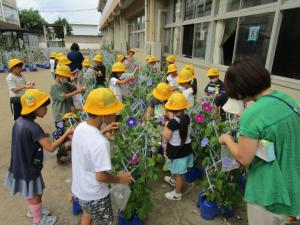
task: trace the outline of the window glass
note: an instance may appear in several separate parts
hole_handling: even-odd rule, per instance
[[[242,8],[244,8],[256,6],[264,4],[272,3],[278,1],[276,0],[242,0]]]
[[[205,59],[205,55],[206,49],[207,39],[208,33],[209,23],[200,23],[195,25],[195,31],[194,42],[194,46],[193,57],[195,57]]]
[[[172,29],[174,28],[166,28],[165,31],[164,49],[164,53],[172,53],[172,37],[171,39],[172,33]]]
[[[299,60],[300,44],[299,39],[300,41],[300,30],[299,23],[295,23],[295,21],[300,21],[300,8],[295,9],[283,11],[283,16],[280,31],[273,64],[272,74],[286,77],[300,80],[300,65]]]
[[[171,53],[176,54],[178,54],[176,55],[180,54],[179,49],[180,44],[180,40],[181,36],[180,27],[177,27],[173,28],[173,36],[172,34],[173,40],[173,52]]]
[[[186,0],[185,3],[185,14],[184,19],[187,20],[202,17],[207,16],[211,14],[212,4],[212,0]]]
[[[245,57],[252,57],[261,63],[265,65],[270,40],[271,32],[273,24],[274,13],[270,13],[266,14],[262,14],[253,16],[241,17],[239,27],[237,44],[236,45],[236,58]]]
[[[188,25],[184,26],[183,38],[182,53],[185,57],[187,57],[191,58],[192,56],[193,48],[194,30],[194,24],[190,25]]]
[[[240,0],[219,0],[218,3],[219,3],[218,6],[218,13],[220,14],[232,11],[237,10],[240,8]]]

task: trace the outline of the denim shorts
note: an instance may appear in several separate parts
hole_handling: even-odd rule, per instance
[[[193,166],[193,154],[191,154],[187,156],[182,158],[170,160],[169,158],[167,161],[168,167],[172,174],[178,174],[182,175],[186,173],[187,173],[188,168],[192,168]]]

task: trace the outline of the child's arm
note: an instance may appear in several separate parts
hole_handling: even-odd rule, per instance
[[[105,171],[101,172],[96,172],[96,178],[98,182],[100,182],[112,184],[127,184],[131,182],[132,178],[130,174],[131,173],[125,172],[121,172],[116,175],[116,176],[109,173]]]
[[[116,84],[123,85],[129,82],[132,78],[129,77],[123,80],[118,80],[117,79]]]
[[[84,92],[84,88],[82,87],[78,87],[75,91],[65,94],[65,98],[67,99],[72,97],[80,93]]]
[[[146,111],[146,115],[145,113],[146,118],[150,118],[153,111],[153,108],[150,106],[149,105]]]
[[[45,137],[39,140],[40,145],[46,150],[50,152],[54,152],[64,141],[68,136],[68,135],[72,134],[74,130],[73,128],[69,128],[62,136],[55,141],[53,142],[52,143],[48,137]]]

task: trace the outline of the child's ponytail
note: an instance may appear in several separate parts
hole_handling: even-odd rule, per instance
[[[180,121],[179,126],[179,132],[181,140],[181,146],[184,146],[185,143],[187,138],[188,133],[188,129],[190,121],[189,122],[189,117],[185,115],[184,111],[179,117]]]

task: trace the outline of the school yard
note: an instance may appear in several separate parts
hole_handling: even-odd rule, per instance
[[[164,193],[171,190],[169,186],[160,181],[153,183],[153,194],[154,208],[145,222],[145,225],[221,225],[225,224],[236,225],[247,225],[244,203],[236,213],[240,218],[235,217],[227,222],[221,216],[212,221],[206,221],[201,218],[199,214],[199,210],[196,206],[198,195],[201,189],[201,183],[197,182],[192,191],[184,196],[183,200],[173,202],[169,201],[164,198]],[[50,154],[46,153],[43,174],[44,179],[46,186],[43,199],[44,206],[51,210],[52,214],[58,216],[58,225],[75,225],[80,224],[80,216],[74,216],[71,212],[70,192],[71,178],[71,166],[57,166],[55,154]],[[0,73],[0,116],[1,114],[0,139],[0,179],[3,184],[8,167],[10,158],[11,131],[13,122],[10,110],[8,94],[6,82],[6,74]],[[0,189],[1,202],[0,205],[0,223],[4,225],[27,225],[31,224],[31,219],[26,218],[26,208],[24,200],[18,196],[11,196],[5,187],[1,184]],[[49,92],[50,85],[53,81],[48,70],[40,70],[37,72],[29,73],[25,71],[25,75],[28,81],[35,81],[36,87],[44,91]],[[38,119],[39,124],[43,127],[46,132],[51,133],[54,128],[52,121],[51,111],[51,107],[48,107],[48,113],[44,119]],[[117,209],[114,210],[116,216]]]

